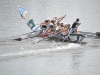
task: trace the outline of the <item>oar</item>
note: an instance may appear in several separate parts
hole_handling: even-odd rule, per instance
[[[28,34],[32,33],[31,34],[34,32],[28,32],[30,33],[26,33],[19,35],[15,35],[18,36],[22,36]],[[11,36],[14,37],[16,36]]]
[[[39,42],[43,41],[49,37],[45,37],[47,38],[43,38],[43,39],[36,42],[33,42],[33,44],[39,43]]]
[[[32,33],[31,34],[34,32],[28,32],[30,33],[25,33],[17,36],[22,36],[28,34]]]
[[[12,36],[13,41],[14,40],[21,41],[23,39],[19,36],[22,36],[28,34],[32,34],[34,32],[30,32],[28,33],[22,34],[20,35]],[[25,39],[29,39],[27,38],[22,38]]]
[[[70,33],[69,33],[60,44],[60,45],[58,45],[59,47],[70,35]]]

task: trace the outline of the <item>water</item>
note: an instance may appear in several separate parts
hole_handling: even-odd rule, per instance
[[[20,16],[18,10],[17,5],[23,6],[28,12],[28,14],[29,18],[33,18],[37,24],[42,22],[43,21],[48,18],[52,19],[54,16],[60,17],[66,14],[66,18],[63,19],[62,22],[72,24],[78,16],[79,19],[80,17],[80,22],[82,23],[78,28],[79,31],[91,32],[96,33],[94,32],[99,32],[100,26],[99,27],[100,21],[99,22],[100,16],[100,4],[100,0],[83,0],[85,1],[78,0],[72,1],[74,0],[61,0],[63,1],[57,0],[29,0],[31,1],[24,0],[18,1],[10,0],[4,1],[6,0],[1,0],[0,5],[0,75],[99,75],[100,71],[100,45],[100,41],[99,39],[89,38],[85,38],[82,43],[78,44],[70,43],[63,42],[61,46],[56,46],[60,44],[60,42],[51,41],[47,41],[45,40],[38,43],[32,44],[32,43],[37,41],[41,39],[41,38],[26,39],[21,41],[17,41],[11,40],[11,36],[19,35],[24,33],[31,32],[31,31],[26,24],[27,21],[23,20]]]

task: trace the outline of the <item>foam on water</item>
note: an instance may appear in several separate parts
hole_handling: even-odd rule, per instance
[[[83,47],[79,44],[70,43],[66,46],[59,46],[51,48],[43,49],[33,50],[21,52],[16,53],[12,53],[0,55],[0,60],[12,59],[17,58],[31,56],[32,54],[32,56],[36,55],[40,55],[52,52],[62,52],[63,51],[75,49],[81,48]]]

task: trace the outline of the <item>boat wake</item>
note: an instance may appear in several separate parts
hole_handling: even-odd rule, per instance
[[[0,61],[5,60],[13,59],[18,58],[31,56],[42,55],[43,55],[53,52],[61,52],[69,50],[76,49],[83,48],[80,44],[70,43],[66,46],[58,46],[54,48],[55,47],[44,49],[33,50],[21,52],[16,53],[12,53],[0,55]]]

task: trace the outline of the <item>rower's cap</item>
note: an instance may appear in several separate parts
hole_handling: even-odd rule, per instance
[[[67,23],[64,23],[65,26]]]
[[[47,20],[50,20],[50,18],[47,18]]]
[[[54,24],[52,23],[50,23],[50,26]]]

